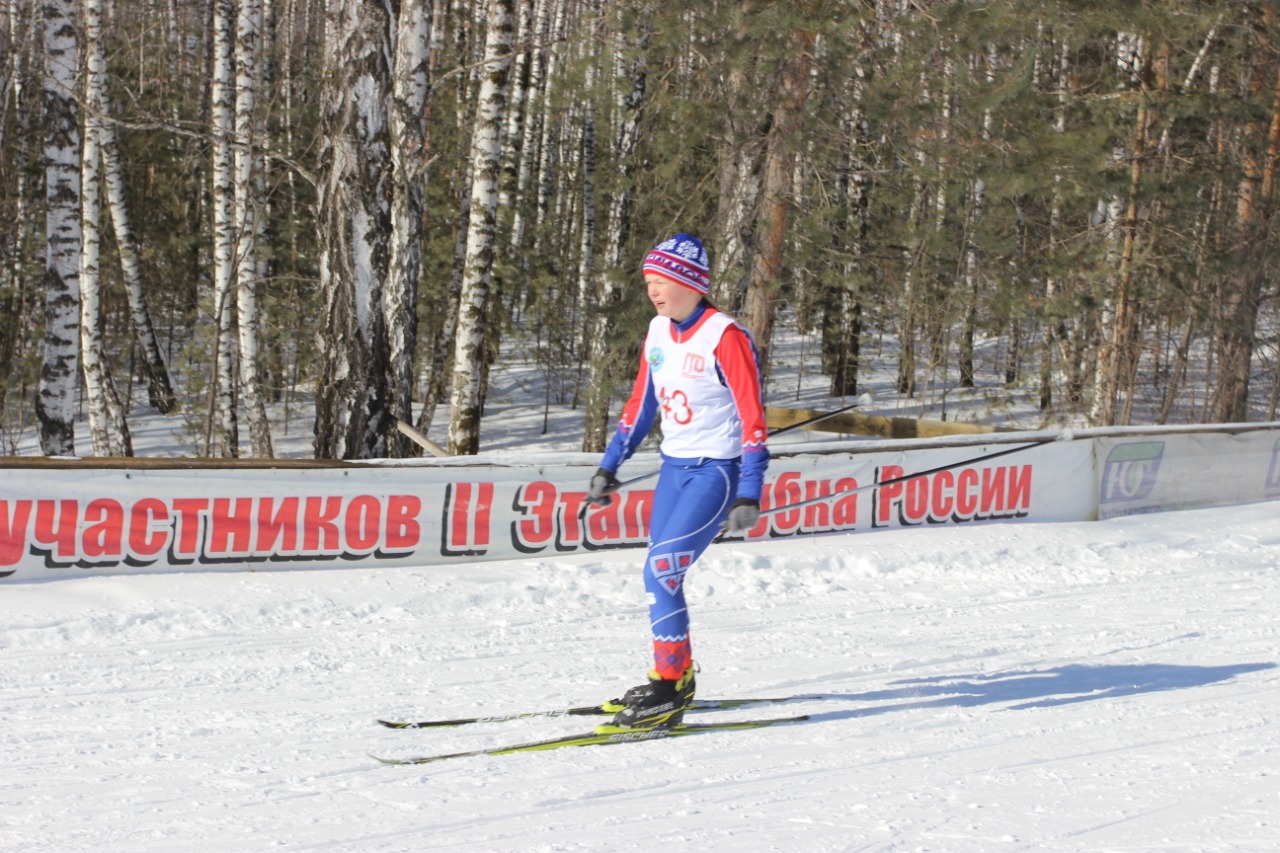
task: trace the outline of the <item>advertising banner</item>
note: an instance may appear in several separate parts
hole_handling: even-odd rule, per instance
[[[585,488],[595,466],[466,465],[450,464],[386,464],[305,468],[180,468],[0,467],[0,582],[106,573],[188,570],[230,570],[450,564],[645,545],[654,480],[626,489],[607,507],[589,506]],[[761,539],[902,527],[995,521],[1088,519],[1096,510],[1090,441],[1011,441],[937,447],[775,455],[762,499],[763,519],[744,539]],[[632,458],[621,475],[625,480],[659,467],[656,454]],[[983,457],[1012,449],[989,461]]]
[[[1101,437],[1094,440],[1098,456],[1098,502],[1100,519],[1134,514],[1239,504],[1280,499],[1280,441],[1275,430],[1260,429],[1236,433],[1217,431]]]

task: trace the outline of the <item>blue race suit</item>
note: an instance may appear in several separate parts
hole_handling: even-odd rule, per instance
[[[717,535],[736,497],[759,500],[769,456],[765,443],[767,432],[761,400],[759,358],[749,333],[704,301],[690,317],[680,323],[658,316],[651,323],[634,388],[600,467],[614,472],[640,446],[660,412],[663,426],[662,464],[649,523],[649,550],[645,565],[645,581],[650,612],[655,670],[664,679],[678,679],[691,664],[692,655],[683,583],[687,571]],[[671,455],[673,445],[683,454]]]

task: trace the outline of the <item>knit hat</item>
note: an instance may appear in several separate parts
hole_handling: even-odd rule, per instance
[[[690,234],[682,232],[656,246],[644,259],[642,272],[655,274],[676,282],[703,294],[708,292],[710,282],[708,257],[702,242]]]

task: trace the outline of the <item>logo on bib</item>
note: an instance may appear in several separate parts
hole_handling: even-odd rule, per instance
[[[694,353],[686,353],[682,370],[683,376],[690,378],[697,378],[703,375],[706,371],[706,360],[704,356]]]

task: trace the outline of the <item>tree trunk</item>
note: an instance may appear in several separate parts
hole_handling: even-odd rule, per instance
[[[442,315],[433,344],[429,361],[424,371],[423,390],[423,406],[415,426],[424,436],[428,432],[434,419],[435,409],[448,390],[448,371],[456,334],[462,283],[463,263],[456,263],[451,269],[448,287],[442,297]],[[470,206],[470,174],[468,170],[464,180],[461,209],[455,235],[454,258],[465,259],[467,231],[466,224],[469,220]]]
[[[626,245],[629,237],[635,193],[633,181],[636,168],[636,153],[647,78],[646,53],[649,37],[647,26],[648,10],[646,5],[637,14],[641,29],[635,36],[636,58],[629,66],[624,59],[631,40],[620,11],[615,20],[613,86],[614,104],[613,166],[621,180],[610,195],[606,226],[605,272],[595,313],[589,318],[586,344],[591,356],[584,417],[583,452],[602,452],[610,439],[610,406],[617,360],[608,345],[607,335],[613,318],[623,302],[624,290],[633,279],[632,272],[624,268]]]
[[[131,440],[126,419],[111,376],[103,338],[100,271],[101,195],[99,138],[105,103],[106,61],[102,38],[102,12],[100,0],[83,0],[85,53],[84,76],[84,126],[81,159],[81,218],[82,238],[79,265],[80,307],[80,340],[88,415],[94,453],[98,457],[132,455]]]
[[[985,274],[976,236],[984,220],[986,203],[986,179],[980,176],[971,179],[969,196],[970,200],[965,219],[963,255],[964,259],[962,324],[959,360],[960,388],[973,388],[975,383],[975,342],[977,319]],[[972,63],[972,74],[983,74],[988,87],[994,84],[994,70],[1000,61],[994,47],[989,46],[988,53]],[[992,109],[986,108],[983,112],[981,138],[984,148],[991,143]],[[1019,241],[1020,247],[1025,245],[1024,241]]]
[[[38,90],[31,82],[40,74],[35,70],[37,22],[33,3],[21,8],[16,0],[3,0],[0,6],[0,55],[5,57],[0,72],[8,82],[0,92],[0,132],[0,148],[6,147],[8,129],[12,128],[12,158],[6,166],[0,165],[0,185],[9,184],[12,188],[13,206],[0,232],[0,306],[0,377],[14,377],[18,366],[27,363],[32,338],[31,329],[36,320],[32,299],[35,291],[27,262],[32,228],[33,206],[28,196],[30,178],[35,174],[31,160],[33,147],[32,126],[40,108],[31,99]],[[20,390],[25,395],[28,387],[25,381],[20,385],[6,381],[0,388],[0,411],[6,411],[10,393]],[[14,116],[12,126],[8,122],[8,115]]]
[[[388,351],[385,319],[381,307],[389,267],[391,224],[390,202],[391,165],[386,104],[390,92],[391,22],[386,7],[353,0],[333,0],[325,10],[325,84],[321,99],[322,132],[317,190],[321,235],[320,282],[324,306],[318,333],[320,378],[316,402],[315,456],[324,459],[377,458],[386,456],[389,420]]]
[[[1141,89],[1131,156],[1129,191],[1123,224],[1123,242],[1119,274],[1119,289],[1114,344],[1116,373],[1114,388],[1125,397],[1125,406],[1118,421],[1123,424],[1129,423],[1136,375],[1141,346],[1141,333],[1137,318],[1138,298],[1134,291],[1134,256],[1138,239],[1139,199],[1143,180],[1149,119],[1147,101],[1151,69],[1150,50],[1144,52]],[[1111,425],[1116,422],[1114,409],[1105,424]],[[1116,399],[1113,395],[1110,400],[1113,407]]]
[[[809,95],[810,71],[815,33],[803,30],[792,37],[793,54],[784,61],[780,82],[782,98],[776,109],[767,147],[760,203],[756,226],[756,245],[752,260],[752,269],[743,307],[743,321],[756,340],[763,374],[768,376],[778,293],[781,281],[783,252],[787,241],[792,189],[799,133],[803,120],[803,110]]]
[[[1051,274],[1045,279],[1043,304],[1046,310],[1042,312],[1045,317],[1042,323],[1043,346],[1041,355],[1039,407],[1040,411],[1049,411],[1053,402],[1053,366],[1058,347],[1062,346],[1061,364],[1069,365],[1066,355],[1066,326],[1055,317],[1055,303],[1061,287],[1059,278]],[[1053,132],[1059,136],[1065,135],[1067,92],[1069,82],[1070,54],[1066,38],[1060,41],[1055,76],[1057,95],[1054,113]],[[1052,177],[1049,206],[1048,229],[1046,236],[1047,255],[1053,258],[1062,228],[1062,172],[1055,171]]]
[[[1119,33],[1117,39],[1122,65],[1143,69],[1137,77],[1140,92],[1133,140],[1127,152],[1122,144],[1114,148],[1112,160],[1118,163],[1127,158],[1130,163],[1130,181],[1127,201],[1116,195],[1106,201],[1105,229],[1108,246],[1107,265],[1114,268],[1112,291],[1104,301],[1099,330],[1102,343],[1097,362],[1095,395],[1090,418],[1099,425],[1112,426],[1118,423],[1118,396],[1128,388],[1126,380],[1136,353],[1132,258],[1137,235],[1138,193],[1141,184],[1147,129],[1146,93],[1150,69],[1150,52],[1145,41],[1130,33]]]
[[[718,164],[719,193],[715,220],[719,226],[711,261],[711,300],[732,314],[740,313],[750,279],[755,248],[752,236],[753,214],[759,201],[764,139],[769,130],[768,119],[757,119],[756,109],[750,95],[750,70],[756,58],[734,63],[723,85],[723,96],[727,105],[727,139]],[[749,13],[749,4],[744,4],[744,14]]]
[[[455,455],[470,455],[478,452],[480,419],[483,403],[481,392],[486,340],[485,316],[494,259],[494,229],[498,190],[507,76],[509,68],[514,0],[491,0],[488,14],[482,76],[471,148],[472,189],[467,232],[466,255],[460,299],[451,388],[451,405],[449,431],[449,451]]]
[[[1267,237],[1280,155],[1280,72],[1277,72],[1265,151],[1262,157],[1248,147],[1251,138],[1257,138],[1257,129],[1252,126],[1246,131],[1244,142],[1246,147],[1237,210],[1239,237],[1244,262],[1238,275],[1231,278],[1224,306],[1220,348],[1221,375],[1213,411],[1214,420],[1221,423],[1244,422],[1249,419],[1249,393],[1259,309],[1267,273],[1266,257]],[[1272,11],[1267,9],[1264,17],[1265,35],[1270,36],[1275,22]]]
[[[599,55],[596,39],[592,38],[585,42],[585,54],[580,61],[586,66],[582,91],[581,125],[579,142],[581,221],[578,238],[577,304],[581,313],[579,323],[569,327],[568,331],[581,342],[576,360],[571,351],[572,345],[564,347],[564,354],[574,361],[577,372],[574,383],[574,404],[576,407],[583,367],[588,368],[596,353],[591,346],[590,330],[593,312],[600,302],[595,253],[597,228],[596,179],[597,118],[595,105]],[[600,12],[599,0],[590,0],[585,13],[591,17],[598,17]]]
[[[427,162],[427,133],[426,108],[430,92],[429,69],[432,39],[432,0],[406,0],[400,4],[396,28],[390,116],[392,182],[391,245],[387,283],[384,298],[389,344],[389,370],[388,385],[392,415],[411,422],[415,356],[417,351],[417,307],[421,254],[424,185]],[[397,431],[390,438],[390,455],[400,457],[415,456],[416,445]]]
[[[569,0],[549,0],[555,4],[547,40],[547,56],[543,76],[543,118],[539,124],[540,136],[537,146],[538,157],[534,198],[532,229],[532,253],[536,256],[541,254],[546,229],[545,225],[549,208],[553,200],[552,190],[557,176],[556,155],[561,139],[559,122],[552,120],[551,90],[558,80],[562,54],[561,42],[565,35],[566,17]]]
[[[982,218],[985,199],[985,182],[981,177],[972,181],[970,187],[970,205],[966,213],[963,242],[964,266],[961,284],[962,302],[961,328],[958,354],[959,388],[973,388],[975,384],[975,344],[978,308],[981,291],[979,260],[973,234]]]
[[[230,458],[239,457],[239,442],[234,369],[235,344],[233,312],[237,243],[234,203],[234,161],[232,147],[234,128],[234,26],[235,0],[213,0],[213,66],[211,100],[211,120],[213,127],[212,152],[213,261],[214,269],[213,307],[216,330],[215,366],[211,390],[211,407],[213,440],[207,452]]]
[[[236,313],[238,325],[240,399],[248,422],[252,457],[271,458],[273,454],[270,427],[265,408],[259,340],[260,317],[257,298],[259,283],[259,240],[263,232],[266,202],[262,182],[263,164],[258,152],[263,140],[262,123],[258,116],[257,95],[262,77],[261,45],[264,16],[262,0],[240,0],[236,23],[234,58],[235,68],[234,122],[236,143],[234,150],[234,199],[236,246]]]
[[[539,53],[534,28],[535,5],[542,5],[541,0],[518,0],[515,9],[514,35],[515,45],[509,78],[507,104],[504,121],[504,137],[507,141],[503,151],[498,208],[508,228],[505,258],[510,259],[514,254],[510,239],[517,200],[516,192],[519,178],[521,147],[515,142],[522,139],[527,119],[533,111],[533,92],[529,85],[534,54]]]
[[[459,271],[456,276],[451,273],[447,289],[441,296],[438,306],[439,320],[430,326],[430,338],[423,344],[428,353],[421,376],[422,404],[415,426],[423,436],[428,434],[439,402],[445,396],[448,362],[456,322],[458,295],[460,288],[460,265],[456,265]],[[434,0],[429,45],[428,85],[432,87],[444,43],[447,3],[442,0]],[[460,225],[456,230],[454,257],[460,256],[462,250],[457,248],[457,235],[466,233]],[[469,189],[465,189],[457,195],[460,200],[470,199]],[[430,140],[433,124],[429,121],[426,128]],[[459,216],[456,221],[465,223],[465,217]],[[427,100],[427,108],[429,112],[431,101]]]
[[[534,178],[536,166],[540,161],[539,144],[547,112],[546,73],[548,52],[559,48],[543,46],[549,28],[550,4],[558,0],[536,0],[531,36],[532,49],[526,91],[527,106],[521,130],[521,141],[518,149],[510,243],[511,254],[518,263],[522,263],[522,252],[526,243],[528,198],[528,189]]]
[[[98,128],[100,148],[103,161],[103,177],[126,288],[130,313],[135,335],[143,354],[142,370],[147,382],[148,403],[161,414],[168,414],[175,410],[177,402],[165,357],[161,350],[143,288],[140,253],[135,240],[124,187],[123,168],[117,143],[114,124],[107,116],[109,104],[104,91],[103,112],[104,120]]]
[[[44,145],[46,193],[46,245],[44,354],[35,402],[42,453],[51,456],[75,456],[74,435],[75,399],[78,380],[79,308],[78,267],[81,241],[79,148],[81,143],[76,106],[77,35],[73,0],[46,0],[44,7],[45,78],[43,91],[45,140]]]

